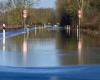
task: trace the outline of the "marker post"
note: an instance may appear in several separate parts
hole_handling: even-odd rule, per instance
[[[6,25],[4,24],[3,24],[3,51],[5,51],[5,38],[6,38],[5,34],[6,30],[5,32],[6,27],[5,29]]]

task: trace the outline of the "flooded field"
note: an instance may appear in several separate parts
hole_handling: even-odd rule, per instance
[[[51,29],[39,29],[41,30],[36,30],[29,33],[24,33],[20,35],[9,38],[6,39],[5,44],[4,46],[2,40],[0,40],[0,65],[5,66],[22,67],[55,67],[71,65],[75,65],[90,64],[100,64],[100,36],[94,36],[84,33],[81,32],[81,34],[78,38],[76,32],[74,32],[68,33],[67,30],[63,30],[59,29],[55,30]]]

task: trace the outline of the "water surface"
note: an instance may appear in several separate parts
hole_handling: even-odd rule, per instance
[[[24,34],[16,36],[9,38],[6,39],[5,43],[4,45],[2,40],[0,40],[0,65],[6,66],[21,67],[54,67],[70,65],[74,65],[91,64],[100,64],[100,36],[94,35],[96,36],[83,33],[81,31],[81,35],[77,37],[77,36],[76,32],[72,32],[70,33],[66,31],[68,30],[63,30],[57,29],[59,30],[47,29],[39,29],[41,30],[36,30],[29,33]]]

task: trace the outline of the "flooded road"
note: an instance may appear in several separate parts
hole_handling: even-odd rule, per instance
[[[32,32],[28,33],[13,37],[9,38],[6,39],[5,44],[4,46],[2,40],[0,40],[0,65],[6,66],[21,67],[54,67],[70,65],[74,65],[91,64],[100,64],[100,36],[88,35],[90,34],[82,33],[81,31],[81,34],[78,38],[76,32],[71,33],[67,33],[67,31],[66,30],[62,30],[58,29],[59,30],[47,29],[43,29],[39,30],[36,30]]]

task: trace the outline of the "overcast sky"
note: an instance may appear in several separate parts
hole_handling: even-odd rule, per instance
[[[40,7],[39,8],[41,7],[44,8],[54,8],[55,6],[55,1],[57,0],[40,0],[39,4],[36,5],[36,7]],[[6,0],[0,0],[1,1],[8,1]]]

